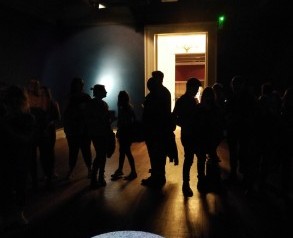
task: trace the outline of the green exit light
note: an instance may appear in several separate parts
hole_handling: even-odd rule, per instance
[[[220,29],[224,27],[223,26],[225,21],[225,16],[224,15],[220,15],[218,18],[218,26]]]
[[[219,22],[224,22],[225,20],[225,16],[223,15],[221,16],[219,16]]]

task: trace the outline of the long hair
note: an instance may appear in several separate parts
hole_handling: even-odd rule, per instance
[[[125,107],[129,105],[130,103],[130,99],[129,95],[126,91],[122,90],[124,91],[120,91],[118,95],[118,103],[117,101],[118,108]]]

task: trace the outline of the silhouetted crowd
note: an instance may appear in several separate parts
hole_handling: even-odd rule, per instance
[[[221,192],[223,184],[240,186],[245,193],[260,192],[265,189],[271,176],[276,173],[280,173],[279,191],[286,196],[292,192],[292,173],[293,101],[292,89],[289,88],[281,95],[269,81],[261,85],[261,94],[256,96],[244,76],[236,76],[232,78],[229,90],[231,94],[226,94],[223,86],[219,83],[204,88],[200,97],[196,97],[202,85],[201,81],[193,77],[186,80],[186,92],[177,99],[173,111],[171,105],[171,93],[163,84],[164,73],[160,71],[154,71],[147,82],[149,93],[144,97],[142,118],[138,119],[135,114],[129,93],[121,89],[117,98],[118,117],[114,117],[104,99],[108,95],[105,86],[97,84],[92,87],[93,97],[83,91],[84,81],[80,78],[73,78],[70,91],[65,100],[64,109],[60,112],[58,102],[53,98],[49,88],[41,85],[38,80],[30,80],[25,88],[3,83],[0,86],[0,148],[1,155],[0,180],[1,197],[0,223],[2,227],[15,223],[26,224],[27,221],[23,214],[28,186],[38,191],[40,181],[38,160],[43,171],[46,189],[52,189],[52,180],[58,176],[55,171],[55,148],[57,123],[62,122],[68,146],[68,172],[65,178],[70,180],[74,175],[74,171],[80,150],[87,170],[91,190],[106,186],[105,169],[107,159],[114,154],[117,139],[119,146],[119,158],[117,168],[111,176],[112,181],[120,179],[132,180],[137,178],[135,159],[131,151],[131,146],[135,141],[136,125],[139,119],[150,161],[149,177],[141,180],[143,186],[159,189],[163,187],[167,180],[165,168],[167,159],[176,166],[180,163],[174,132],[180,126],[180,138],[184,151],[182,175],[182,192],[185,197],[194,196],[190,183],[190,171],[195,157],[197,161],[197,189],[200,193]],[[222,178],[219,164],[221,160],[218,155],[218,148],[222,142],[226,142],[229,149],[229,177]],[[125,176],[123,169],[126,156],[130,167],[130,173]],[[117,120],[117,131],[115,136],[112,124]],[[94,157],[91,148],[92,144],[95,152]]]
[[[0,184],[1,194],[0,198],[1,214],[0,219],[2,219],[3,226],[15,222],[26,225],[27,221],[23,214],[23,210],[25,206],[28,181],[29,176],[31,179],[33,188],[37,190],[39,181],[38,170],[38,160],[45,176],[46,183],[46,187],[50,189],[55,170],[54,172],[55,161],[56,123],[60,118],[59,104],[52,98],[50,89],[44,86],[41,86],[38,80],[30,80],[24,89],[14,85],[10,85],[2,84],[0,90],[0,149],[1,153]]]

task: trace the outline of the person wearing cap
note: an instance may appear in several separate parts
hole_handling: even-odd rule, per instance
[[[108,105],[103,99],[107,96],[107,92],[104,85],[97,84],[90,90],[93,90],[93,97],[86,107],[86,122],[87,130],[92,141],[95,150],[96,156],[93,162],[92,172],[91,177],[91,182],[90,184],[91,188],[97,188],[102,186],[106,186],[106,183],[104,175],[107,155],[108,149],[108,142],[109,137],[113,131],[111,127],[111,117]]]
[[[196,78],[192,77],[187,80],[186,85],[186,90],[184,94],[176,101],[175,106],[172,112],[178,126],[181,127],[181,133],[180,137],[183,146],[184,152],[183,173],[182,171],[183,179],[182,192],[185,197],[189,197],[193,196],[193,192],[190,186],[190,173],[191,167],[193,163],[195,152],[195,147],[198,136],[197,138],[194,127],[197,128],[196,121],[197,123],[197,108],[198,102],[195,97],[202,83]],[[204,169],[205,171],[205,155],[197,153],[196,155],[197,159],[197,171],[198,181],[197,188],[202,191],[204,186],[203,180],[205,176]]]

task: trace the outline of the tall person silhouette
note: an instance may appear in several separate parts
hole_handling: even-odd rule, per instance
[[[166,160],[168,152],[168,145],[170,134],[170,130],[172,133],[171,124],[171,95],[168,89],[162,84],[164,75],[161,71],[154,71],[151,78],[148,81],[148,85],[150,92],[145,98],[143,116],[143,122],[145,129],[145,141],[146,143],[151,165],[151,176],[141,181],[141,185],[152,187],[162,187],[166,182],[165,172],[165,168]]]
[[[63,115],[64,131],[65,132],[69,150],[69,170],[66,178],[70,178],[73,176],[73,172],[77,162],[79,150],[81,151],[83,158],[88,170],[88,176],[90,179],[91,173],[92,160],[91,147],[91,141],[89,136],[86,130],[85,123],[85,111],[86,105],[90,102],[91,98],[87,93],[83,92],[84,83],[83,79],[77,77],[72,79],[70,93],[67,100],[64,111]]]
[[[187,80],[186,87],[186,92],[176,101],[175,106],[173,111],[173,115],[176,120],[176,124],[181,127],[181,142],[183,146],[184,150],[183,176],[183,181],[182,190],[185,197],[189,197],[193,196],[193,192],[190,186],[190,170],[193,163],[194,155],[195,154],[196,136],[194,132],[195,121],[198,101],[195,97],[201,85],[200,81],[196,78],[191,78]],[[197,161],[198,183],[197,187],[199,191],[203,190],[204,182],[204,178],[205,160],[206,158],[204,154],[197,154]]]

